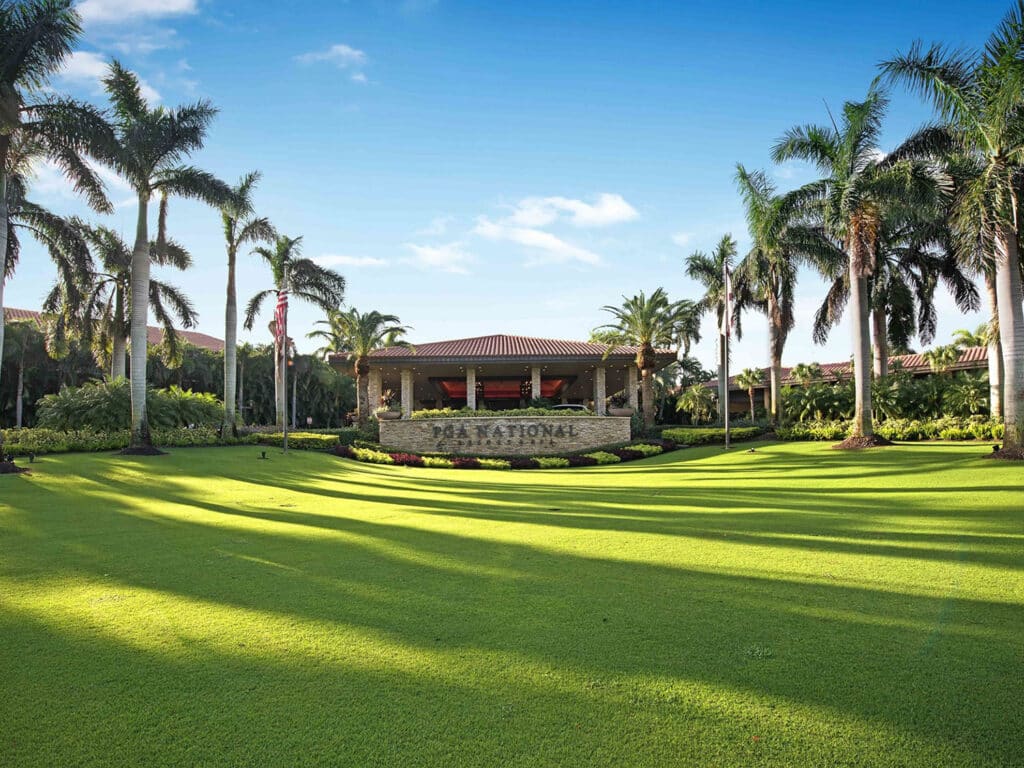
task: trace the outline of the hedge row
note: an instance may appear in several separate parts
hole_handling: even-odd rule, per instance
[[[389,452],[378,447],[361,444],[349,446],[337,446],[333,449],[336,455],[366,463],[419,467],[457,469],[496,469],[501,470],[546,469],[602,465],[637,460],[676,449],[677,445],[673,440],[663,439],[635,443],[619,448],[579,455],[563,456],[495,458],[474,457],[424,456],[402,452]]]
[[[874,424],[874,434],[889,440],[901,441],[938,440],[1002,440],[1004,427],[1002,423],[979,417],[946,417],[932,420],[888,419]],[[851,421],[805,421],[777,428],[776,432],[779,438],[786,440],[841,440],[849,436],[851,429]]]
[[[661,433],[663,437],[674,441],[680,444],[693,445],[698,445],[724,443],[725,435],[724,427],[677,427],[665,429]],[[751,426],[747,427],[730,427],[730,440],[738,442],[755,438],[762,434],[763,430],[759,427]]]

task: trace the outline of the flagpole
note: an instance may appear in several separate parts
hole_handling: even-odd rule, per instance
[[[730,444],[729,397],[729,343],[731,328],[730,306],[731,292],[731,285],[727,260],[723,265],[724,308],[723,323],[724,333],[722,337],[724,346],[723,363],[723,369],[724,385],[723,389],[724,397],[723,410],[724,432],[724,449],[729,450]]]
[[[287,306],[287,294],[286,292],[284,309],[282,316],[282,332],[281,393],[279,407],[282,411],[283,437],[283,453],[288,454],[288,424],[287,401],[287,373],[288,351]],[[289,266],[286,262],[283,273],[283,288],[287,293],[288,287]]]

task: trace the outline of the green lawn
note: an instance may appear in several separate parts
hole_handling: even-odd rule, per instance
[[[0,478],[0,766],[679,766],[1020,766],[1024,759],[1024,467],[981,459],[985,445],[913,445],[858,453],[833,451],[823,444],[743,445],[738,450],[692,449],[618,467],[522,472],[424,470],[371,466],[305,452],[258,462],[255,448],[175,450],[170,456],[130,459],[100,455],[43,457],[30,476]]]

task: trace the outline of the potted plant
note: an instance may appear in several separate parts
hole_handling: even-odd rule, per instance
[[[394,391],[389,389],[382,392],[380,399],[380,405],[375,412],[378,419],[389,420],[400,419],[402,415],[400,403],[398,397]]]
[[[634,413],[634,409],[628,406],[628,399],[624,393],[619,393],[612,396],[608,399],[608,413],[610,416],[627,417],[631,417]]]

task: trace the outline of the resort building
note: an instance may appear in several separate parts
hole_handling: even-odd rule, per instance
[[[637,347],[506,335],[485,336],[380,349],[370,354],[369,397],[371,408],[376,408],[382,393],[389,390],[400,395],[403,417],[407,419],[414,410],[441,408],[503,410],[527,406],[533,398],[545,398],[554,402],[586,405],[599,415],[606,415],[606,397],[624,392],[629,407],[638,408],[638,371],[636,367]],[[657,350],[657,370],[677,360],[674,350]],[[328,360],[339,370],[351,372],[352,363],[345,355],[331,355]]]
[[[921,377],[934,374],[930,364],[923,353],[915,353],[889,357],[888,368],[890,372],[901,371],[915,377]],[[958,360],[950,366],[949,371],[954,372],[964,371],[977,372],[988,370],[987,347],[969,347],[961,350]],[[729,381],[729,413],[748,414],[750,408],[748,392],[736,383],[736,376],[730,376]],[[821,381],[834,382],[850,380],[853,376],[852,362],[848,361],[819,364],[822,372]],[[754,390],[755,402],[761,403],[767,411],[770,407],[770,368],[761,369],[763,384]],[[792,376],[793,367],[782,367],[781,386],[802,386],[801,382]],[[718,379],[713,379],[705,383],[707,387],[718,390]]]

